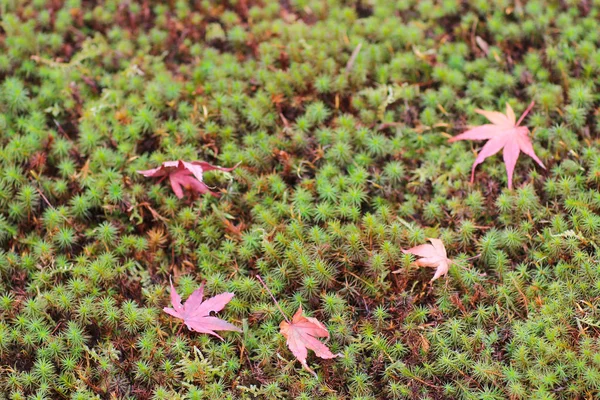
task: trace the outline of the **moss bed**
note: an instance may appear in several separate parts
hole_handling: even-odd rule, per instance
[[[600,1],[596,0],[279,0],[162,1],[0,0],[0,399],[356,399],[600,399],[600,96]],[[470,183],[471,166],[483,142],[448,143],[448,139],[485,120],[475,109],[503,110],[508,101],[519,115],[533,99],[537,104],[524,121],[546,171],[521,154],[510,191],[501,155],[492,156],[477,168],[474,184]],[[230,290],[236,296],[218,316],[242,328],[243,333],[223,332],[224,341],[188,330],[161,309],[169,304],[169,277],[184,299],[204,281],[209,296]],[[328,346],[341,356],[327,361],[308,354],[318,379],[300,367],[278,329],[283,317],[256,276],[261,275],[289,317],[299,306],[325,324],[331,335]],[[137,174],[169,160],[202,160],[228,168],[240,163],[232,173],[207,172],[205,182],[222,196],[175,196],[168,183]],[[434,269],[415,266],[414,257],[401,251],[432,238],[441,238],[454,262],[447,276],[430,283]]]

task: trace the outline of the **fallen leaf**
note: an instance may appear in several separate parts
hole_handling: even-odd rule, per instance
[[[218,193],[211,191],[203,181],[203,173],[207,171],[214,170],[229,172],[236,168],[223,168],[200,161],[187,162],[180,160],[176,161],[169,161],[163,162],[161,166],[156,168],[137,172],[147,177],[162,177],[163,179],[168,176],[173,190],[177,197],[181,199],[183,196],[183,187],[188,188],[193,191],[202,194],[208,193],[218,198]]]
[[[215,296],[203,301],[203,284],[191,294],[184,304],[182,305],[180,296],[176,291],[171,282],[171,291],[170,295],[173,308],[166,307],[162,310],[172,316],[183,320],[189,330],[216,336],[222,340],[224,339],[213,331],[234,331],[241,332],[241,329],[219,318],[210,315],[211,312],[217,312],[222,310],[229,301],[234,297],[234,293],[223,293]]]
[[[475,111],[485,117],[493,123],[482,125],[471,129],[450,139],[449,142],[453,142],[461,140],[489,140],[483,147],[479,153],[472,167],[471,184],[474,180],[475,167],[480,164],[487,158],[497,153],[503,149],[503,156],[506,167],[508,179],[508,187],[512,190],[512,182],[513,174],[518,157],[521,151],[533,158],[541,167],[545,169],[545,167],[539,158],[535,154],[529,135],[529,130],[526,126],[518,126],[534,105],[533,101],[517,122],[513,110],[509,104],[506,105],[506,115],[499,112],[479,110]]]
[[[475,40],[477,44],[480,48],[485,54],[487,56],[489,53],[489,47],[488,43],[479,36],[476,36]]]
[[[418,266],[432,267],[436,267],[436,272],[431,280],[432,282],[448,273],[449,266],[453,261],[447,258],[446,250],[442,241],[438,239],[429,238],[430,244],[425,244],[414,247],[407,250],[401,250],[406,254],[411,254],[422,257],[415,262]]]
[[[329,333],[324,325],[315,318],[305,317],[301,305],[294,315],[291,323],[287,321],[282,321],[280,325],[280,332],[287,340],[288,347],[293,354],[301,363],[304,368],[316,376],[316,374],[308,365],[306,360],[308,352],[307,349],[313,350],[316,356],[325,359],[337,358],[338,354],[333,354],[326,345],[315,338],[329,338]]]

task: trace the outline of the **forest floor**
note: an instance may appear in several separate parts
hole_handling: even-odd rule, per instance
[[[600,96],[600,2],[593,0],[391,0],[221,0],[173,1],[0,0],[0,399],[328,399],[591,399],[600,397]],[[478,165],[471,183],[471,168],[485,141],[448,142],[450,138],[488,121],[475,110],[505,112],[507,102],[519,117],[533,100],[535,104],[522,123],[543,168],[524,153],[517,160],[511,189],[501,152]],[[171,304],[169,280],[184,300],[202,284],[207,298],[227,291],[236,295],[215,315],[241,330],[217,332],[224,340],[188,329],[181,320],[162,311]],[[325,344],[337,358],[322,359],[309,350],[307,363],[316,375],[301,366],[279,329],[300,307],[330,332]],[[189,179],[178,197],[166,178],[147,177],[137,173],[176,160],[207,162],[233,171],[207,171],[204,183],[219,196],[194,192]],[[448,273],[432,281],[436,269],[416,264],[417,257],[402,251],[428,243],[429,238],[441,240],[451,261]]]

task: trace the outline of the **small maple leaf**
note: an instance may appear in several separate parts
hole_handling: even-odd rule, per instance
[[[229,172],[236,168],[224,168],[212,165],[206,162],[199,161],[187,162],[180,160],[175,161],[169,161],[163,162],[161,166],[156,168],[137,172],[147,177],[159,177],[164,178],[168,176],[173,190],[177,197],[181,199],[183,196],[183,187],[188,188],[195,192],[202,194],[208,193],[218,198],[219,194],[210,190],[208,186],[203,181],[203,173],[207,171],[216,170]]]
[[[430,244],[425,244],[414,247],[407,250],[401,250],[406,254],[411,254],[422,257],[415,262],[418,266],[433,267],[437,268],[431,282],[448,273],[449,267],[453,261],[447,258],[446,250],[442,241],[438,239],[429,238]]]
[[[513,110],[507,102],[506,107],[506,115],[499,112],[478,110],[476,112],[486,117],[492,124],[481,125],[471,129],[450,139],[449,142],[453,142],[461,140],[489,140],[483,147],[479,153],[472,167],[471,183],[473,183],[475,170],[476,166],[482,163],[486,158],[498,153],[502,148],[508,179],[508,187],[512,190],[512,182],[513,174],[518,157],[521,151],[533,158],[541,167],[545,169],[545,167],[541,161],[536,155],[529,137],[529,129],[524,126],[519,126],[522,121],[534,105],[533,101],[517,121]]]
[[[241,329],[219,318],[210,315],[211,312],[217,312],[222,310],[229,301],[234,297],[234,293],[223,293],[215,296],[203,301],[203,295],[204,283],[191,294],[184,304],[182,305],[180,296],[176,291],[171,282],[171,291],[170,295],[173,308],[166,307],[162,310],[170,315],[183,320],[189,330],[216,336],[222,340],[224,339],[213,331],[234,331],[241,332]]]
[[[313,350],[316,356],[325,359],[336,358],[340,354],[333,354],[326,345],[315,338],[329,338],[329,333],[325,326],[315,318],[305,317],[301,305],[290,322],[286,320],[281,322],[280,327],[280,332],[287,340],[287,346],[293,354],[301,363],[304,368],[316,376],[316,374],[308,365],[306,360],[308,352],[307,349]]]

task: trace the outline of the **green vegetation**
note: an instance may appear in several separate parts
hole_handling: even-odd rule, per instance
[[[356,399],[590,399],[600,397],[600,153],[599,139],[600,1],[416,0],[234,0],[162,1],[0,0],[0,399]],[[501,156],[491,157],[478,167],[474,185],[469,183],[471,166],[483,142],[448,143],[447,139],[485,121],[474,109],[503,110],[507,101],[519,116],[533,99],[537,104],[526,119],[535,151],[549,170],[540,169],[530,157],[520,157],[510,191]],[[184,299],[205,280],[207,297],[227,290],[237,294],[218,316],[244,329],[242,333],[221,332],[225,340],[191,332],[161,310],[169,304],[169,276]],[[332,336],[327,346],[343,356],[326,361],[308,354],[318,379],[302,369],[279,334],[280,312],[255,276],[260,273],[290,318],[299,306],[325,324]],[[225,167],[240,166],[231,173],[207,172],[206,183],[223,195],[175,197],[168,183],[135,173],[175,160],[201,160]],[[424,243],[430,237],[442,239],[453,261],[448,276],[429,283],[434,270],[415,266],[401,250]]]

